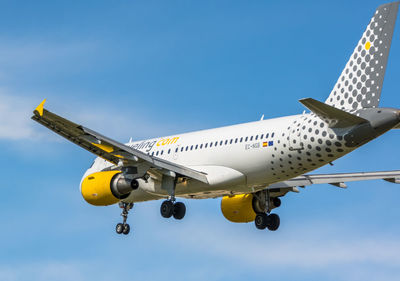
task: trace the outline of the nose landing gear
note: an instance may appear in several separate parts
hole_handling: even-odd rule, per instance
[[[122,234],[126,235],[129,234],[130,230],[130,225],[126,223],[128,215],[129,210],[133,208],[133,203],[129,203],[121,202],[119,203],[119,207],[123,209],[121,215],[123,218],[123,223],[118,223],[116,226],[116,233],[118,234]]]

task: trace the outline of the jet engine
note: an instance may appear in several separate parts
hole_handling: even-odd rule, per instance
[[[243,195],[224,196],[221,201],[221,210],[223,214],[226,219],[232,222],[241,223],[250,222],[255,220],[256,214],[253,207],[253,194],[241,194]]]
[[[90,204],[98,206],[103,206],[110,205],[114,204],[118,202],[122,199],[127,198],[131,192],[139,187],[139,182],[135,179],[127,178],[124,174],[119,171],[104,171],[91,174],[84,178],[81,185],[81,192],[84,199]]]

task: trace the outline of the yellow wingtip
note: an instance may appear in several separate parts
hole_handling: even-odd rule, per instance
[[[40,117],[43,116],[43,111],[44,105],[46,101],[46,99],[44,99],[36,108],[33,113],[39,117],[40,115]]]

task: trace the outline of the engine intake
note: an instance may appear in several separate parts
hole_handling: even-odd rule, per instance
[[[85,200],[90,204],[98,206],[104,206],[111,205],[116,203],[122,199],[127,198],[131,192],[139,187],[139,182],[135,179],[127,177],[119,171],[104,171],[102,172],[97,172],[89,175],[82,181],[81,190],[82,195]]]

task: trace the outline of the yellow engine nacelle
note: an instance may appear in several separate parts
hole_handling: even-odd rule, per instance
[[[81,192],[84,199],[90,204],[97,206],[105,206],[114,204],[125,198],[129,196],[130,192],[138,188],[138,184],[137,180],[133,179],[129,179],[125,178],[123,174],[119,171],[104,171],[98,172],[88,175],[82,182],[81,187]]]
[[[221,199],[221,210],[223,214],[226,219],[232,222],[241,223],[250,222],[255,220],[256,214],[253,208],[253,194],[241,194],[243,195],[225,196]]]

